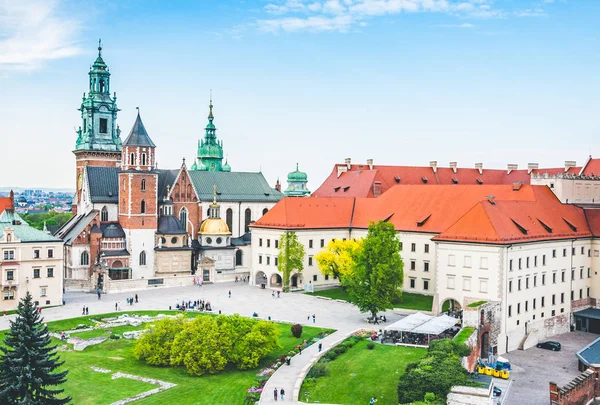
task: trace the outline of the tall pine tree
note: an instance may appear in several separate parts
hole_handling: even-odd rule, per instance
[[[52,388],[63,384],[66,380],[67,371],[52,373],[64,363],[58,360],[55,346],[51,346],[51,339],[47,326],[43,323],[39,313],[32,301],[32,297],[28,291],[26,295],[19,303],[16,320],[9,323],[11,327],[5,338],[5,347],[0,348],[0,404],[13,405],[60,405],[70,403],[71,397],[57,398],[64,390]]]

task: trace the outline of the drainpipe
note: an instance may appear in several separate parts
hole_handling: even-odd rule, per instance
[[[241,232],[241,201],[237,204],[239,204],[238,211],[238,236],[242,236],[243,234]]]
[[[506,336],[505,343],[505,349],[508,354],[508,335],[507,331],[508,313],[508,284],[509,274],[505,277],[506,283],[503,294],[503,301],[507,303],[506,305],[506,309],[503,311],[505,320],[504,323],[504,331]],[[512,244],[507,246],[505,254],[504,266],[507,270],[507,274],[510,270],[509,268],[508,251],[512,248]]]
[[[574,238],[571,242],[570,261],[570,268],[572,276],[570,282],[570,288],[573,295],[573,298],[570,303],[571,310],[569,312],[569,332],[571,328],[571,326],[573,323],[573,309],[572,302],[574,301],[575,297],[575,293],[573,289],[573,280],[575,275],[573,269],[573,256],[574,242]]]

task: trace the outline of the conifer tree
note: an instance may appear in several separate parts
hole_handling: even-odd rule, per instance
[[[16,321],[10,321],[10,331],[6,332],[5,347],[0,348],[0,403],[8,405],[63,405],[71,402],[71,397],[61,398],[56,397],[65,390],[54,388],[66,382],[67,371],[52,373],[64,363],[58,360],[55,346],[51,346],[51,339],[47,326],[43,323],[39,311],[33,303],[31,294],[27,292],[26,296],[19,302]]]

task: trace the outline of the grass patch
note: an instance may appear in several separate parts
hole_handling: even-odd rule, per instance
[[[454,337],[454,341],[458,342],[459,343],[465,343],[468,338],[473,332],[476,329],[472,327],[465,327]]]
[[[229,368],[218,374],[195,377],[188,375],[182,367],[158,367],[150,366],[134,358],[132,353],[135,341],[123,339],[115,340],[110,339],[98,345],[91,346],[80,352],[59,352],[60,358],[65,361],[64,369],[69,370],[66,383],[62,386],[67,394],[73,396],[73,403],[79,405],[105,405],[130,396],[155,388],[153,385],[126,379],[111,380],[110,375],[116,371],[178,384],[176,387],[135,402],[138,405],[159,405],[176,403],[201,405],[226,404],[242,404],[249,388],[255,380],[260,368],[242,371],[233,368]],[[150,315],[163,314],[167,315],[182,314],[187,317],[204,316],[210,315],[194,312],[170,311],[121,311],[123,312],[86,316],[48,323],[49,329],[56,332],[72,329],[80,324],[93,326],[96,320],[125,314]],[[289,324],[277,324],[280,334],[280,343],[283,347],[271,353],[261,364],[261,368],[268,365],[282,355],[286,354],[305,339],[310,340],[325,329],[304,326],[302,335],[299,339],[292,336]],[[105,330],[96,330],[71,335],[86,338],[104,335]],[[112,328],[113,333],[123,333],[120,331],[142,329],[146,324],[139,327],[124,326]],[[111,374],[103,374],[90,370],[91,365],[111,370]],[[55,338],[54,343],[60,345],[60,341]]]
[[[299,400],[309,403],[319,403],[353,405],[361,405],[368,404],[371,397],[376,396],[378,400],[377,405],[398,404],[397,388],[399,377],[403,374],[408,363],[415,362],[426,355],[427,349],[396,346],[389,346],[377,344],[374,350],[368,350],[366,345],[370,342],[365,340],[358,343],[354,346],[331,362],[323,363],[328,371],[328,375],[317,378],[314,382],[306,381],[301,388]]]
[[[422,311],[432,311],[433,297],[425,295],[406,292],[402,292],[402,296],[400,300],[395,301],[389,309],[396,308],[412,309]],[[349,294],[339,287],[334,287],[334,288],[317,291],[310,293],[305,293],[308,295],[325,297],[333,299],[337,299],[351,302]]]
[[[479,306],[484,304],[488,302],[485,300],[480,300],[467,305],[469,307],[474,308],[479,307]]]

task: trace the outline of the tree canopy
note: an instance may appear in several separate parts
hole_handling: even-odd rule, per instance
[[[279,243],[278,266],[278,271],[283,274],[283,291],[289,291],[290,279],[292,271],[297,270],[300,274],[304,267],[305,250],[303,244],[299,242],[296,232],[285,232],[281,237]]]
[[[333,239],[328,243],[327,247],[315,256],[319,269],[323,275],[329,275],[338,279],[343,286],[343,278],[352,271],[354,264],[354,259],[362,247],[363,240],[358,240],[349,239],[345,240],[337,239]]]
[[[58,398],[65,390],[53,388],[65,383],[68,371],[54,372],[65,363],[59,361],[55,346],[51,346],[51,338],[47,327],[43,322],[37,308],[33,303],[31,295],[28,291],[24,298],[19,302],[16,319],[10,322],[10,329],[5,336],[5,347],[0,348],[0,403],[4,405],[59,405],[71,403],[71,397]]]
[[[342,278],[342,285],[346,287],[353,303],[363,312],[369,312],[374,316],[380,311],[389,308],[395,300],[401,296],[401,289],[403,282],[403,262],[399,253],[401,245],[397,237],[393,225],[386,222],[380,221],[369,225],[367,237],[362,241],[362,248],[357,250],[354,256],[354,264],[351,271]]]

